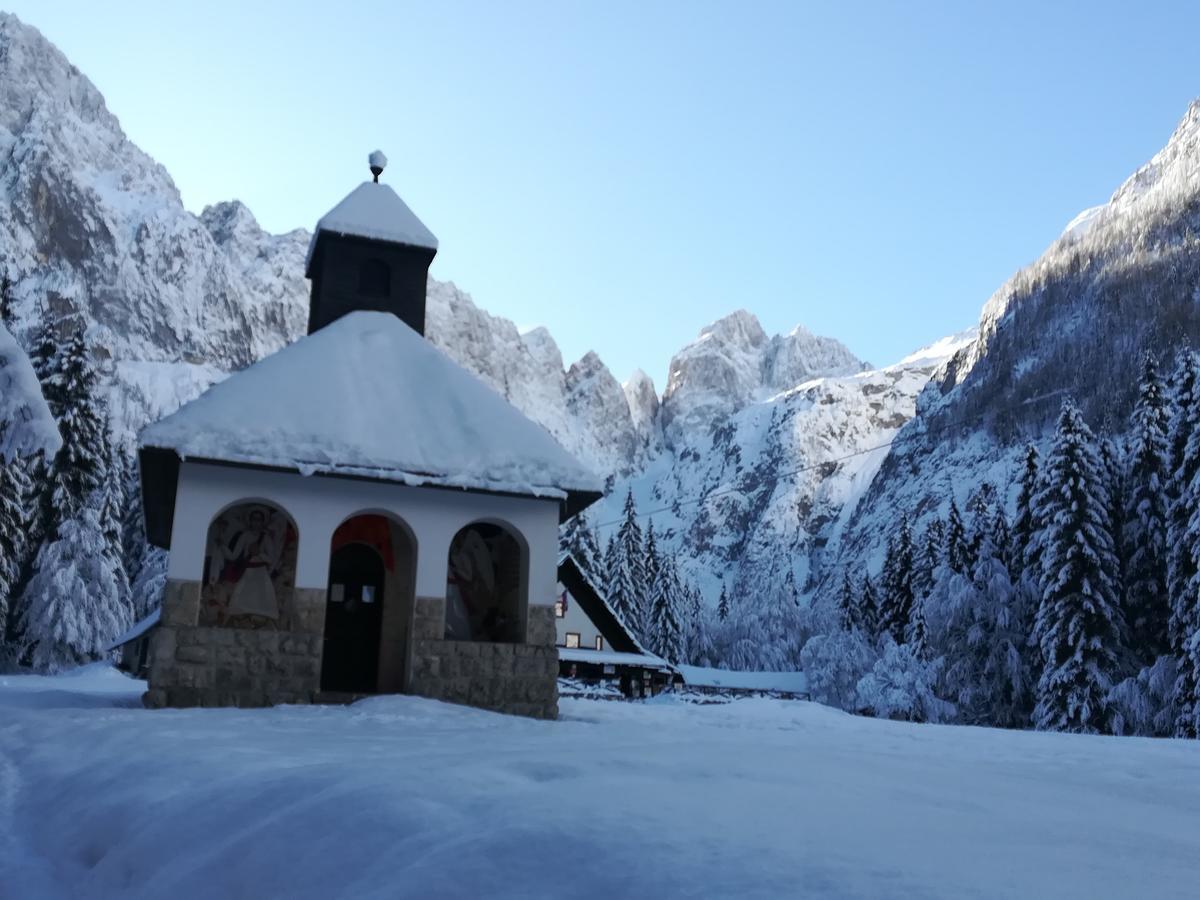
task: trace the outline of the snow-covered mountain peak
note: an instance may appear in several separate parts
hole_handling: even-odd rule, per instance
[[[799,326],[785,336],[768,337],[756,317],[743,309],[704,327],[697,339],[677,353],[671,361],[667,385],[661,406],[665,438],[672,447],[685,441],[690,434],[707,432],[707,428],[752,402],[820,376],[852,374],[866,366],[836,340],[816,336]]]
[[[653,382],[649,375],[639,368],[634,371],[622,387],[630,410],[631,420],[636,431],[648,442],[652,439],[657,422],[660,405],[659,398]]]
[[[768,339],[758,319],[754,314],[744,309],[739,309],[719,319],[702,329],[697,339],[692,346],[709,341],[718,341],[725,345],[749,348],[760,346]]]
[[[926,368],[941,365],[961,350],[972,344],[979,336],[979,330],[977,326],[972,327],[940,339],[911,353],[885,369],[891,370],[906,368]]]

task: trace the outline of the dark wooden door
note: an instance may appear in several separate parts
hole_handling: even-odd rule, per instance
[[[321,682],[322,690],[355,693],[374,693],[377,688],[384,580],[384,564],[378,553],[367,545],[354,543],[338,549],[331,558],[329,587],[327,597]]]

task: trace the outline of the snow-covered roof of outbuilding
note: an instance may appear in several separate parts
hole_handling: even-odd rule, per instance
[[[362,183],[319,220],[309,245],[307,262],[311,262],[320,233],[325,232],[388,241],[435,250],[439,247],[437,239],[392,188],[385,184],[368,181]]]
[[[450,487],[560,499],[586,505],[598,496],[603,483],[565,451],[547,431],[526,417],[492,389],[390,313],[356,310],[221,382],[173,414],[144,428],[140,436],[141,447],[173,451],[181,457],[295,469],[302,473],[352,475],[411,484]]]

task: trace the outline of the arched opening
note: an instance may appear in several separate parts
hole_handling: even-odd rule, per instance
[[[292,630],[295,615],[294,590],[299,530],[285,510],[269,502],[255,500],[240,502],[225,509],[212,520],[208,529],[198,625],[205,626],[257,629]]]
[[[343,693],[397,692],[403,689],[405,653],[415,585],[416,543],[407,527],[383,514],[365,513],[346,520],[335,531],[331,541],[321,677],[321,690]]]
[[[362,263],[359,272],[359,293],[363,296],[385,298],[390,296],[391,290],[391,276],[390,267],[380,259],[370,258]]]
[[[445,639],[497,642],[521,642],[527,584],[527,552],[518,534],[506,526],[489,522],[479,522],[467,526],[458,532],[451,543],[448,566]]]

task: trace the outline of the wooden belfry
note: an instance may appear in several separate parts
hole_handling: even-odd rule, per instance
[[[426,290],[429,267],[437,251],[437,239],[388,185],[378,182],[388,160],[378,149],[367,157],[373,179],[362,183],[319,221],[310,249],[306,273],[311,282],[309,333],[319,330],[349,312],[357,310],[390,311],[420,334],[424,335]]]

